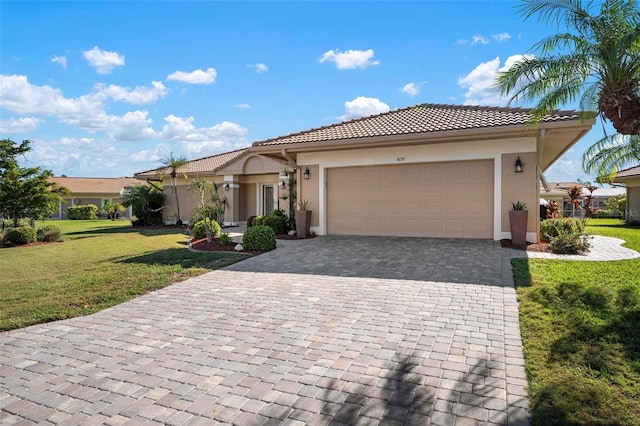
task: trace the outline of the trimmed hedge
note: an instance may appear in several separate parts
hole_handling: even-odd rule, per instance
[[[276,248],[276,237],[272,228],[268,226],[260,225],[256,226],[253,226],[244,232],[242,245],[245,250],[251,250],[268,251]]]
[[[3,240],[4,244],[21,245],[31,243],[37,241],[37,235],[36,230],[30,227],[18,227],[6,230]]]
[[[540,237],[542,241],[547,242],[551,241],[554,238],[562,234],[564,235],[568,234],[583,235],[586,223],[585,220],[570,218],[565,218],[549,219],[543,220],[540,224]]]
[[[37,229],[37,241],[44,242],[55,242],[60,241],[61,233],[61,229],[54,225],[45,225]]]
[[[286,231],[286,218],[283,216],[272,215],[264,217],[263,221],[263,225],[268,226],[273,229],[275,234],[284,234]]]
[[[249,216],[246,223],[247,228],[252,227],[253,225],[253,221],[256,217],[254,214],[253,216]]]
[[[93,204],[88,204],[86,205],[77,205],[68,207],[68,219],[73,220],[92,220],[97,219],[98,207]]]

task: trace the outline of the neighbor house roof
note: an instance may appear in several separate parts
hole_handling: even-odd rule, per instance
[[[111,195],[116,194],[121,194],[124,188],[140,185],[140,181],[130,177],[110,178],[96,178],[74,177],[52,177],[51,180],[61,186],[68,188],[72,194],[107,194]]]
[[[261,147],[330,141],[353,140],[376,137],[419,134],[525,125],[531,121],[530,109],[494,107],[433,104],[423,104],[366,117],[253,143],[254,147]],[[544,118],[543,123],[566,121],[580,121],[579,113],[575,111],[559,111]]]
[[[547,196],[548,197],[561,195],[566,198],[568,198],[568,189],[576,185],[582,187],[582,195],[584,196],[588,194],[588,190],[585,189],[583,184],[576,182],[549,182],[548,186],[550,190],[548,193],[541,184],[540,189],[540,193],[541,197]],[[592,196],[596,198],[607,198],[625,194],[625,188],[613,187],[598,187],[593,191]]]
[[[632,167],[618,172],[616,176],[616,180],[621,178],[640,177],[640,165],[638,166]]]
[[[177,170],[177,174],[188,174],[211,173],[234,160],[248,151],[247,148],[237,150],[190,161],[185,165]],[[157,178],[169,175],[170,169],[165,167],[155,169],[134,174],[138,179],[153,178]]]

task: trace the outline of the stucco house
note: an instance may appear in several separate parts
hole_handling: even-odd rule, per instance
[[[592,128],[593,121],[582,121],[577,111],[558,111],[535,126],[530,124],[531,116],[528,109],[428,104],[423,104],[257,142],[247,149],[194,161],[182,171],[186,175],[206,175],[229,185],[228,198],[233,203],[227,218],[231,223],[241,222],[251,215],[265,213],[273,193],[286,191],[286,173],[296,173],[297,199],[311,202],[312,228],[318,235],[333,234],[500,239],[510,238],[508,213],[512,202],[521,201],[529,206],[527,241],[538,241],[540,175]],[[163,177],[167,183],[166,168],[135,174],[138,179]]]
[[[614,181],[626,185],[626,223],[631,224],[640,225],[640,166],[636,166],[618,172]]]
[[[575,185],[582,187],[581,193],[583,197],[589,195],[589,191],[585,188],[583,183],[577,182],[549,182],[545,184],[541,183],[540,192],[541,200],[552,201],[556,201],[562,210],[564,216],[570,216],[579,214],[569,199],[568,190]],[[592,197],[591,208],[598,210],[606,209],[606,202],[609,198],[619,196],[625,196],[625,189],[620,187],[597,187],[591,194]],[[581,205],[584,205],[584,201],[581,199]]]
[[[68,215],[68,207],[83,204],[93,204],[101,208],[107,200],[117,203],[121,202],[123,196],[128,188],[142,184],[139,180],[131,177],[106,178],[64,177],[52,177],[51,180],[61,186],[68,188],[72,194],[63,197],[64,202],[59,204],[59,208],[52,216],[53,219],[66,219]],[[121,217],[131,217],[131,210],[130,208],[120,214]],[[101,213],[106,216],[106,213],[102,212]]]

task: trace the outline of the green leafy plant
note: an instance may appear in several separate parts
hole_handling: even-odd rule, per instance
[[[122,204],[113,202],[112,200],[106,200],[103,205],[103,210],[107,213],[107,217],[111,220],[116,220],[118,217],[118,213],[120,212],[124,212],[125,208]]]
[[[264,216],[260,215],[256,216],[255,216],[252,221],[252,227],[254,226],[258,226],[263,225]]]
[[[17,227],[8,229],[5,233],[3,241],[5,245],[21,245],[31,243],[37,241],[37,235],[36,230],[30,227]]]
[[[299,210],[309,210],[310,205],[311,207],[311,202],[307,200],[301,200],[298,204]]]
[[[512,206],[513,210],[526,210],[527,207],[526,204],[519,201],[515,202],[512,202]]]
[[[273,229],[268,226],[258,225],[247,229],[244,234],[242,244],[244,249],[249,250],[269,251],[276,248],[276,238]]]
[[[586,236],[569,232],[565,230],[561,230],[557,236],[552,238],[550,242],[549,247],[553,253],[560,254],[579,254],[589,250],[590,244]]]
[[[545,242],[551,241],[551,239],[563,234],[568,234],[583,235],[587,221],[583,219],[578,219],[567,217],[568,218],[549,219],[543,220],[540,224],[540,239]]]
[[[98,207],[93,204],[87,204],[85,205],[77,205],[68,207],[68,219],[73,220],[92,220],[97,219]]]
[[[233,243],[233,241],[229,233],[227,232],[225,232],[220,234],[219,239],[220,244],[224,245],[228,245]]]
[[[53,242],[60,241],[61,233],[60,228],[54,225],[43,225],[37,229],[37,241],[44,242]]]
[[[246,222],[247,229],[253,226],[253,222],[256,217],[255,215],[251,215],[253,216],[249,216]]]
[[[263,225],[268,226],[274,230],[275,234],[284,234],[286,231],[286,225],[287,219],[283,216],[270,215],[263,218]]]
[[[209,229],[212,233],[213,237],[221,234],[221,226],[214,220],[208,218],[199,221],[193,224],[191,228],[191,234],[193,239],[196,240],[202,239],[207,237],[207,230]]]

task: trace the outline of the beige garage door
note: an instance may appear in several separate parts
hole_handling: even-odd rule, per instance
[[[410,236],[468,238],[493,238],[493,160],[473,161],[339,168],[327,169],[327,234],[348,235]]]

